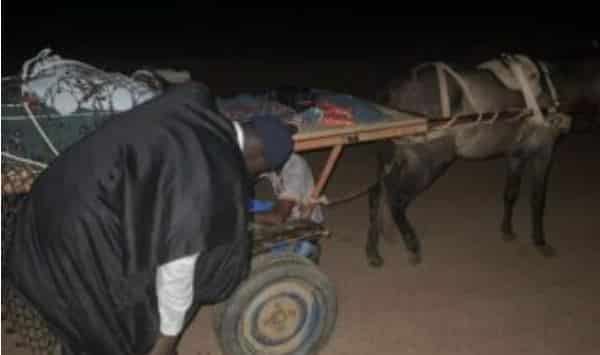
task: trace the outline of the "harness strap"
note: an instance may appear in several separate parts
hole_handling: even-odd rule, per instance
[[[547,125],[549,124],[543,115],[541,111],[532,89],[525,77],[520,63],[517,62],[512,56],[504,55],[505,59],[507,60],[508,64],[518,80],[520,84],[522,93],[526,103],[528,109],[532,110],[533,114],[532,119],[537,123],[543,125]]]
[[[452,76],[456,81],[460,87],[469,103],[475,112],[479,115],[483,114],[479,106],[475,97],[470,89],[466,80],[458,73],[448,65],[442,62],[426,62],[415,67],[412,72],[413,76],[413,80],[417,81],[417,72],[426,66],[431,65],[435,66],[438,77],[442,110],[444,117],[450,117],[451,114],[450,109],[449,96],[447,84],[447,80],[445,77],[445,72]]]
[[[450,108],[448,88],[447,80],[445,75],[443,71],[443,67],[437,62],[435,66],[438,77],[439,88],[441,103],[442,113],[444,117],[450,117]]]
[[[539,62],[539,65],[544,74],[544,77],[552,98],[554,104],[554,108],[556,108],[560,106],[560,102],[558,96],[556,88],[550,74],[550,72],[545,62]]]

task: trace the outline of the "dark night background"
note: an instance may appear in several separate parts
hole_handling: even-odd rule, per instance
[[[499,50],[525,50],[533,54],[560,56],[573,56],[592,49],[592,39],[596,38],[592,25],[574,16],[419,16],[395,15],[406,11],[380,11],[394,15],[380,16],[368,16],[365,8],[347,9],[247,9],[211,8],[203,3],[196,3],[196,7],[149,8],[145,6],[126,8],[44,8],[32,3],[3,3],[2,34],[2,66],[3,74],[17,70],[24,59],[31,57],[44,47],[50,47],[64,56],[91,60],[114,57],[123,62],[168,63],[170,58],[289,60],[356,60],[413,56],[417,59],[459,58],[477,51],[486,55],[495,53]]]

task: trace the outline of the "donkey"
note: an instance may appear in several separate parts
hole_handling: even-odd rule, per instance
[[[537,114],[506,120],[489,120],[461,125],[449,125],[445,128],[433,130],[421,137],[409,137],[379,142],[378,157],[378,180],[369,189],[369,224],[366,247],[367,260],[372,267],[379,267],[384,264],[378,246],[383,227],[382,209],[385,198],[394,221],[410,254],[410,262],[415,265],[421,261],[420,243],[414,228],[406,216],[406,210],[418,195],[430,187],[457,159],[482,159],[506,157],[508,171],[504,191],[504,210],[500,227],[504,239],[508,241],[515,238],[512,220],[514,206],[518,198],[523,174],[526,168],[532,168],[531,220],[533,245],[546,257],[555,256],[554,248],[546,241],[543,221],[548,177],[556,144],[560,137],[568,131],[571,116],[552,111],[544,116],[538,109]],[[502,61],[471,68],[452,69],[444,65],[434,65],[424,68],[417,68],[412,77],[392,82],[377,99],[379,103],[401,111],[413,112],[430,117],[475,113],[504,111],[509,109],[530,106],[532,97],[539,107],[550,107],[560,102],[560,111],[578,113],[585,109],[598,115],[600,102],[600,61],[596,59],[581,63],[555,64],[527,62],[530,84],[538,83],[537,90],[529,88],[527,96],[513,84],[501,69]],[[551,82],[543,81],[543,69],[551,73]],[[444,70],[453,74],[448,77],[444,76]],[[551,95],[551,89],[555,89],[555,95]]]

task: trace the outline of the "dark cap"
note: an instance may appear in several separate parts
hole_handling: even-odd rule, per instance
[[[267,166],[270,171],[276,170],[283,166],[293,151],[294,144],[292,136],[296,131],[293,126],[286,124],[282,119],[274,115],[264,114],[253,117],[246,123],[254,127],[257,133],[262,140],[264,156]]]

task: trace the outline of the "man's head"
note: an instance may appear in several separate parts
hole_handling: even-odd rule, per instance
[[[277,116],[269,115],[261,115],[240,123],[244,133],[244,155],[248,169],[253,175],[257,176],[265,172],[278,170],[286,162],[293,151],[293,147],[294,143],[292,137],[295,132],[294,127],[286,124]]]

